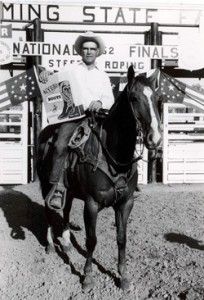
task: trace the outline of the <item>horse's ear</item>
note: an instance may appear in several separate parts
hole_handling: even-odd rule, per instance
[[[135,73],[133,65],[130,65],[128,69],[127,77],[128,81],[128,85],[131,85],[133,79],[135,75]]]

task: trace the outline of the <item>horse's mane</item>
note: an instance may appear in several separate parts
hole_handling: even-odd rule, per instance
[[[104,123],[104,127],[107,132],[107,136],[106,143],[107,147],[113,152],[117,152],[118,157],[115,158],[122,163],[126,162],[131,160],[136,140],[135,121],[131,108],[129,104],[127,89],[128,91],[128,87],[126,86],[122,92],[119,95],[110,110],[109,115]],[[129,149],[127,149],[127,145],[130,145]],[[120,149],[120,151],[117,150]]]
[[[116,98],[114,103],[110,109],[109,114],[105,123],[108,124],[111,122],[117,123],[121,123],[124,118],[125,123],[127,117],[126,113],[129,112],[129,114],[132,114],[132,112],[129,105],[128,104],[128,94],[127,89],[128,91],[128,85],[126,85],[124,89]]]
[[[133,92],[136,98],[141,93],[143,93],[143,87],[150,87],[152,90],[152,82],[144,75],[142,74],[135,77],[129,78],[127,79],[129,80],[123,91],[119,94],[109,112],[109,115],[104,123],[104,127],[108,133],[106,141],[108,149],[113,152],[117,153],[118,157],[116,158],[121,162],[126,162],[131,159],[132,154],[134,151],[136,140],[136,129],[135,118],[134,113],[129,102],[130,101],[129,96]]]
[[[153,88],[153,84],[150,79],[145,76],[146,75],[140,74],[142,75],[139,75],[135,77],[134,77],[133,81],[134,79],[134,85],[135,83],[137,88],[137,84],[141,84],[143,86],[147,86],[151,88],[152,90]]]

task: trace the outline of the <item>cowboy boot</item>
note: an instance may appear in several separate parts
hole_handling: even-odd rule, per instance
[[[66,196],[68,184],[65,174],[65,172],[69,165],[68,160],[67,162],[65,158],[64,166],[59,178],[58,177],[56,182],[56,179],[52,178],[51,179],[52,189],[51,187],[50,191],[46,197],[47,198],[45,200],[49,208],[56,210],[62,210],[64,207],[66,199]]]
[[[62,113],[58,116],[58,119],[63,119],[66,115],[67,108],[68,106],[67,102],[64,102],[64,105]]]
[[[66,195],[66,189],[64,185],[60,183],[56,183],[58,184],[53,184],[53,185],[45,200],[48,206],[49,207],[56,210],[60,210],[63,209],[65,199]]]
[[[58,118],[59,120],[67,117],[69,114],[73,109],[73,107],[72,106],[68,106],[67,102],[64,102],[64,105],[62,113],[58,116]]]

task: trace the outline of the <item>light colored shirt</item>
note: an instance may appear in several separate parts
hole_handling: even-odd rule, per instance
[[[96,101],[98,100],[102,102],[102,107],[108,109],[112,106],[114,102],[114,98],[109,77],[106,73],[100,70],[94,65],[90,70],[82,60],[81,62],[71,65],[67,66],[63,68],[62,72],[69,72],[71,80],[71,84],[73,96],[77,101],[83,104],[85,111],[91,102],[92,101]]]

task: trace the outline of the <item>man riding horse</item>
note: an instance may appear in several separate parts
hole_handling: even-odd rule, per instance
[[[80,99],[84,107],[84,109],[92,112],[96,112],[103,107],[103,108],[108,109],[113,105],[114,99],[110,82],[108,75],[104,72],[98,69],[95,62],[97,57],[103,54],[105,47],[103,40],[92,32],[89,32],[79,35],[75,42],[74,46],[76,51],[83,59],[78,63],[68,67],[71,72],[76,79],[78,87],[80,88],[84,99]],[[74,131],[79,125],[83,119],[78,119],[80,120],[67,121],[61,124],[58,133],[58,137],[54,145],[54,150],[51,173],[48,181],[53,185],[46,199],[52,207],[59,209],[62,207],[63,200],[66,190],[64,184],[63,172],[67,150],[67,145]],[[43,83],[46,83],[51,73],[47,71],[42,71],[39,76],[39,80]],[[61,118],[68,116],[69,112],[69,107],[65,102]]]
[[[128,289],[130,281],[127,270],[126,255],[127,229],[129,215],[133,207],[134,199],[133,194],[138,181],[137,161],[142,158],[142,153],[136,157],[134,156],[136,143],[139,137],[143,136],[143,143],[149,149],[156,149],[161,141],[161,132],[159,116],[157,111],[154,92],[148,79],[143,76],[135,76],[131,66],[127,73],[128,82],[124,89],[119,95],[105,118],[98,113],[93,115],[98,119],[98,123],[92,122],[92,118],[86,118],[74,133],[69,143],[70,150],[65,160],[64,176],[67,189],[64,202],[60,213],[55,212],[48,202],[45,203],[45,214],[48,222],[47,233],[47,253],[57,250],[67,254],[71,246],[70,213],[74,198],[81,199],[84,203],[83,213],[86,236],[86,261],[84,267],[83,289],[91,290],[94,286],[93,267],[93,255],[97,242],[97,233],[96,228],[98,215],[104,208],[112,207],[115,213],[116,232],[118,251],[118,277],[113,277],[118,279],[118,286],[123,289]],[[52,187],[49,182],[53,150],[51,140],[54,144],[53,128],[48,126],[41,132],[39,140],[40,149],[38,159],[38,173],[44,200]],[[86,130],[90,132],[87,139],[82,138],[83,144],[78,133],[87,124]],[[68,161],[69,168],[65,168]],[[62,219],[57,218],[60,214]],[[82,215],[79,210],[78,215]]]

